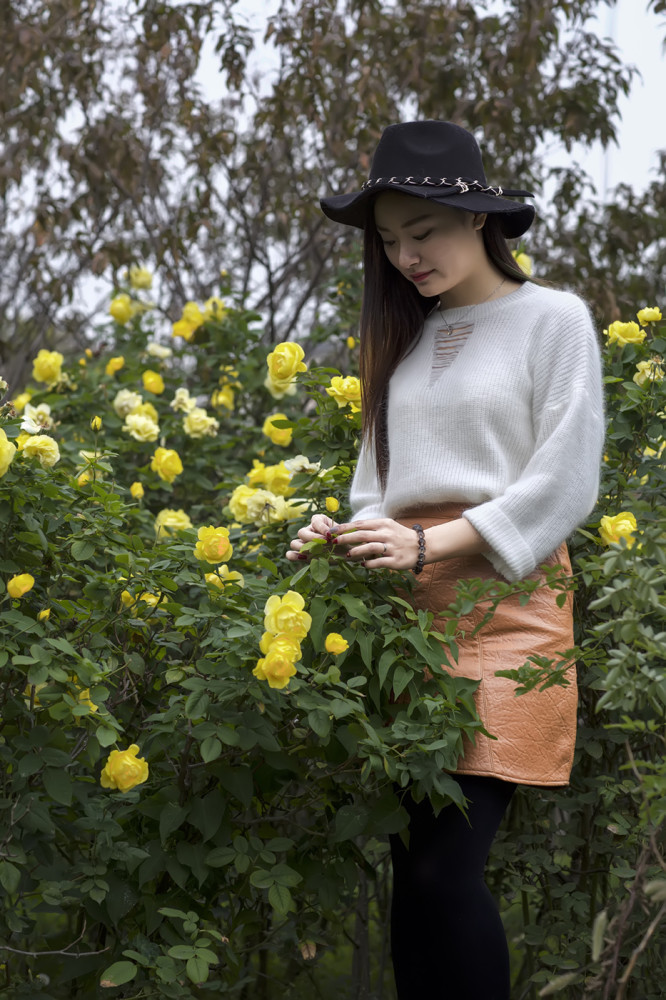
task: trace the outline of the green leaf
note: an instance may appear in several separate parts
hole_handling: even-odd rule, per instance
[[[316,558],[311,561],[310,566],[311,577],[318,583],[324,583],[328,577],[330,569],[328,560],[321,558]]]
[[[167,803],[164,807],[160,815],[159,826],[161,840],[163,844],[169,835],[181,826],[188,813],[188,806],[181,807],[173,803]]]
[[[68,806],[71,804],[73,791],[71,778],[67,771],[59,769],[45,769],[43,776],[44,786],[50,797],[55,801],[63,805]]]
[[[221,755],[222,745],[216,736],[210,736],[203,740],[200,745],[200,750],[203,762],[207,763],[216,759]]]
[[[351,617],[367,623],[371,623],[371,618],[367,610],[365,605],[361,599],[352,595],[344,593],[339,593],[335,595],[337,600],[342,603]]]
[[[168,949],[168,955],[179,960],[187,960],[195,956],[195,947],[188,945],[176,945]]]
[[[608,924],[608,915],[605,908],[596,915],[594,922],[592,932],[592,936],[591,957],[593,962],[597,962],[599,959],[603,950],[605,932]]]
[[[275,884],[269,889],[268,896],[269,902],[276,912],[282,915],[286,915],[291,910],[295,910],[293,899],[289,889],[282,885]]]
[[[95,547],[94,543],[87,539],[85,540],[78,540],[73,543],[71,547],[71,553],[73,558],[78,561],[83,561],[91,558],[95,553]]]
[[[261,889],[266,889],[271,887],[275,882],[273,875],[264,869],[257,869],[250,874],[250,883],[255,887]]]
[[[347,805],[342,807],[337,811],[334,824],[334,834],[333,838],[335,842],[339,842],[352,839],[361,834],[365,827],[366,821],[366,813],[364,809],[355,805]]]
[[[115,963],[107,968],[102,974],[100,978],[100,987],[107,988],[121,986],[131,981],[135,976],[137,972],[137,967],[134,963],[126,961],[121,961]]]
[[[200,956],[194,956],[187,961],[186,966],[187,974],[191,981],[196,984],[206,982],[209,974],[209,964]]]
[[[210,697],[204,688],[192,692],[188,697],[185,703],[185,713],[188,718],[199,718],[203,717],[210,702]]]
[[[108,747],[118,739],[118,734],[115,730],[105,726],[100,726],[95,733],[98,742],[101,747]]]
[[[12,895],[17,891],[20,881],[20,870],[10,862],[6,861],[0,861],[0,883],[8,894]]]

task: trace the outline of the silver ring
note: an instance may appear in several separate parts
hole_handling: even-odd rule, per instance
[[[386,555],[387,551],[387,546],[385,542],[384,544],[383,551],[383,555]]]

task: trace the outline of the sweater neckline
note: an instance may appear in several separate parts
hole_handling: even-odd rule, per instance
[[[470,320],[487,316],[522,301],[535,293],[538,287],[530,282],[524,282],[521,287],[500,298],[483,303],[462,306],[441,310],[441,315],[439,309],[436,305],[428,315],[428,319],[436,319],[442,315],[452,326],[454,321],[464,318]]]

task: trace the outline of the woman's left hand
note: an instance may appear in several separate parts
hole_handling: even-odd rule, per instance
[[[419,552],[418,537],[415,531],[390,518],[365,520],[339,525],[332,531],[335,546],[339,550],[345,545],[348,550],[346,554],[351,562],[359,561],[367,568],[412,569],[416,565]]]

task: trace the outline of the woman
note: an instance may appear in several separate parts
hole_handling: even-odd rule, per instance
[[[322,199],[323,212],[335,221],[365,229],[360,368],[363,406],[363,439],[350,494],[352,521],[341,525],[318,513],[292,542],[288,558],[298,560],[303,543],[320,536],[347,548],[347,555],[367,568],[415,569],[414,604],[442,615],[454,597],[456,582],[463,577],[526,579],[543,576],[539,566],[558,563],[570,573],[566,539],[595,506],[604,430],[600,356],[589,310],[577,295],[531,282],[516,264],[506,241],[528,230],[535,209],[504,196],[532,196],[526,191],[506,191],[488,186],[477,142],[469,132],[449,122],[423,121],[388,126],[377,145],[370,177],[359,192]],[[497,908],[482,878],[488,851],[516,785],[559,786],[568,784],[576,730],[575,664],[568,669],[569,684],[515,697],[515,684],[494,672],[521,666],[532,654],[554,659],[573,646],[571,594],[559,609],[555,592],[544,586],[522,608],[516,597],[501,602],[491,623],[474,636],[475,613],[459,621],[464,633],[453,670],[480,681],[476,697],[480,716],[495,740],[482,737],[466,745],[455,775],[469,803],[469,824],[454,805],[434,815],[428,802],[404,802],[410,814],[409,845],[393,837],[392,953],[399,999],[506,1000],[510,996],[508,948]]]

